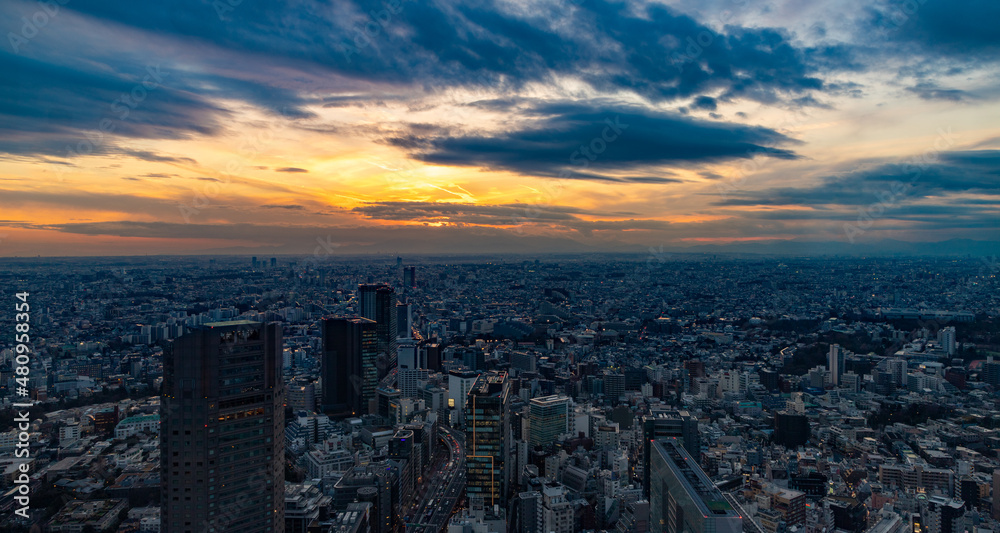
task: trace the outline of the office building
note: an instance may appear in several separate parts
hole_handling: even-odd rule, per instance
[[[322,372],[323,412],[337,416],[369,414],[375,412],[375,391],[379,379],[377,365],[377,323],[367,318],[347,317],[324,318],[322,325],[323,348],[322,361]]]
[[[958,533],[963,531],[957,527],[957,520],[965,514],[965,506],[962,500],[949,498],[939,495],[932,495],[921,501],[921,511],[925,533]]]
[[[808,419],[805,415],[792,413],[783,411],[775,414],[775,430],[773,436],[774,442],[789,448],[793,448],[804,445],[808,440],[810,436],[810,430]]]
[[[396,294],[393,288],[386,284],[360,284],[358,288],[357,300],[358,304],[358,314],[362,317],[376,322],[377,353],[378,353],[377,370],[379,380],[396,366],[396,341],[398,333],[397,328]]]
[[[940,330],[938,335],[941,348],[944,351],[949,355],[954,355],[957,349],[956,336],[956,329],[953,325]]]
[[[743,527],[741,518],[727,501],[719,490],[677,438],[663,438],[654,440],[651,447],[650,514],[651,532],[674,533],[740,533]]]
[[[687,411],[659,411],[643,418],[643,484],[644,494],[649,495],[651,446],[654,439],[669,437],[679,438],[681,443],[692,457],[701,458],[701,445],[697,419]]]
[[[1000,490],[996,490],[1000,487],[1000,468],[994,470],[992,476],[992,486],[994,490],[992,492],[992,504],[991,515],[994,520],[1000,520]]]
[[[408,303],[398,303],[396,306],[396,321],[397,327],[396,334],[398,338],[403,338],[408,339],[412,338],[412,331],[413,327],[412,318],[412,304]]]
[[[839,344],[832,344],[829,349],[828,356],[828,362],[827,366],[829,375],[830,383],[835,386],[839,386],[841,377],[844,373],[845,359],[845,354]]]
[[[469,392],[472,388],[481,373],[470,371],[453,370],[449,372],[449,380],[448,384],[449,394],[449,407],[464,411]]]
[[[996,361],[993,356],[987,356],[987,360],[983,367],[982,375],[983,375],[982,381],[984,381],[995,388],[1000,387],[1000,361]]]
[[[569,433],[570,399],[564,396],[548,396],[546,397],[534,398],[530,400],[528,408],[529,412],[529,444],[533,447],[554,445],[560,436]]]
[[[280,325],[239,320],[204,324],[172,342],[165,351],[163,393],[161,401],[161,439],[162,531],[168,533],[198,531],[235,532],[284,532],[284,384],[281,373],[282,333]]]
[[[480,498],[487,509],[493,509],[497,505],[501,510],[506,509],[507,482],[506,461],[509,447],[508,430],[508,407],[510,392],[510,386],[506,372],[491,371],[480,375],[470,391],[465,411],[466,415],[466,463],[467,495],[470,501],[474,498]]]

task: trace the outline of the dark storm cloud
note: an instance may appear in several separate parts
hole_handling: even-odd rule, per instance
[[[520,87],[524,82],[548,80],[553,74],[577,75],[603,91],[633,90],[652,99],[675,99],[717,90],[727,95],[769,101],[822,88],[823,83],[809,62],[809,54],[792,46],[789,35],[776,29],[727,27],[724,34],[661,5],[638,7],[630,3],[592,0],[575,5],[565,3],[537,4],[529,11],[513,10],[509,4],[485,0],[468,2],[360,1],[325,4],[298,1],[244,2],[230,9],[228,3],[198,0],[132,5],[94,0],[75,0],[68,8],[151,31],[211,42],[219,46],[257,54],[264,60],[307,70],[318,66],[357,78],[429,86],[478,85]]]
[[[757,155],[782,159],[799,158],[792,150],[775,147],[799,142],[770,129],[734,124],[711,122],[673,114],[648,111],[640,108],[619,106],[598,108],[574,103],[554,103],[535,106],[532,112],[540,117],[524,129],[507,131],[491,136],[476,134],[433,137],[414,134],[392,137],[387,142],[412,150],[416,158],[436,165],[477,166],[514,171],[525,175],[554,176],[571,179],[592,179],[618,181],[675,182],[679,180],[653,177],[617,178],[614,172],[666,164],[683,165],[753,157]]]
[[[79,151],[80,142],[89,143],[90,153],[98,154],[114,152],[114,138],[181,139],[196,134],[210,134],[218,131],[218,121],[224,111],[187,92],[177,90],[168,84],[171,73],[154,64],[119,70],[98,67],[88,62],[66,66],[11,54],[0,53],[0,118],[0,151],[18,154],[41,154],[62,156]]]
[[[862,206],[881,201],[897,205],[924,198],[945,198],[959,193],[995,196],[1000,196],[1000,150],[942,152],[933,162],[903,161],[822,179],[816,186],[795,188],[789,187],[745,192],[720,201],[714,205],[731,206],[839,205],[850,206]]]
[[[872,9],[868,28],[862,28],[863,32],[874,30],[874,35],[887,37],[891,40],[914,44],[927,54],[936,56],[941,55],[956,57],[973,62],[995,62],[999,59],[996,52],[1000,51],[1000,3],[993,0],[968,0],[960,2],[950,2],[935,0],[924,0],[916,2],[888,2]]]
[[[711,111],[715,111],[717,108],[716,99],[706,96],[698,96],[691,105],[692,108],[699,109],[703,109]]]

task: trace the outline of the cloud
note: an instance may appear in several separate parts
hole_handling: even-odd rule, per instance
[[[512,171],[527,175],[616,181],[675,182],[679,180],[653,176],[634,178],[616,176],[616,172],[648,169],[664,165],[690,166],[696,164],[748,158],[759,156],[783,159],[795,159],[800,157],[792,151],[778,146],[798,144],[795,140],[768,128],[705,121],[676,114],[650,111],[639,107],[615,106],[595,107],[570,101],[536,105],[530,112],[538,117],[525,126],[495,134],[446,134],[438,137],[412,134],[390,137],[387,142],[410,150],[416,158],[431,164],[484,167]]]
[[[904,159],[892,163],[875,165],[837,176],[828,176],[819,180],[815,185],[802,187],[784,187],[730,194],[730,198],[717,201],[716,206],[866,206],[878,203],[891,206],[893,213],[902,206],[928,214],[931,209],[941,209],[937,214],[953,214],[947,208],[926,206],[914,207],[912,203],[922,200],[943,204],[960,194],[993,197],[1000,196],[1000,149],[941,152],[935,161],[927,163]],[[969,209],[963,209],[964,213],[975,213]]]
[[[121,153],[141,160],[153,162],[170,162],[192,164],[192,165],[197,164],[197,161],[188,157],[179,157],[159,154],[151,151],[144,150],[122,149],[118,151]]]
[[[566,221],[578,219],[576,215],[599,216],[619,216],[633,214],[620,212],[609,213],[566,206],[552,205],[540,206],[520,203],[499,205],[439,202],[371,202],[351,210],[368,218],[386,220],[409,221],[435,221],[444,220],[456,222],[509,225],[514,220],[524,220],[529,218],[533,220]]]
[[[219,118],[227,114],[223,110],[190,93],[176,90],[165,84],[170,74],[151,66],[147,68],[141,64],[128,69],[108,69],[89,61],[63,65],[4,52],[0,53],[0,71],[7,73],[0,81],[0,152],[71,157],[76,153],[105,154],[115,152],[117,138],[153,139],[184,139],[196,134],[210,134],[219,130]],[[164,84],[153,86],[155,73]]]
[[[995,52],[1000,51],[1000,27],[996,22],[1000,17],[1000,4],[991,0],[967,0],[962,2],[949,2],[929,1],[910,3],[887,2],[871,8],[869,20],[870,29],[897,41],[914,44],[924,53],[930,55],[955,57],[970,62],[995,62],[999,59]]]
[[[295,167],[284,167],[275,169],[276,172],[293,173],[306,173],[309,171],[306,169]]]
[[[926,81],[905,89],[915,94],[925,100],[935,100],[962,101],[968,99],[970,95],[965,91],[957,89],[948,89],[939,87],[936,83]]]
[[[292,0],[230,6],[196,0],[177,0],[165,6],[122,6],[96,0],[75,0],[69,8],[94,17],[185,40],[196,39],[222,48],[255,54],[264,63],[289,65],[302,71],[324,70],[356,79],[403,85],[515,88],[561,76],[578,78],[605,92],[633,91],[653,100],[671,100],[717,91],[728,96],[771,102],[824,87],[806,52],[793,46],[790,35],[778,29],[727,26],[722,34],[688,16],[660,4],[638,5],[621,1],[590,0],[572,5],[562,2],[538,2],[529,9],[491,0],[418,2],[370,0],[344,1],[326,7]],[[232,77],[214,80],[244,99],[270,105],[276,101],[299,105],[294,96],[243,85]],[[351,99],[333,99],[319,105],[352,105]]]
[[[698,109],[702,109],[711,111],[715,111],[717,108],[716,99],[706,96],[698,96],[691,105],[692,108]]]

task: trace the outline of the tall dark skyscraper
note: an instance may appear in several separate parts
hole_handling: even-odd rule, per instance
[[[701,454],[701,448],[698,420],[687,411],[662,411],[643,418],[643,438],[644,456],[643,483],[644,493],[648,495],[650,488],[650,463],[652,456],[652,442],[656,439],[667,437],[674,437],[679,438],[682,445],[696,461],[700,460]]]
[[[775,430],[773,434],[773,438],[774,442],[790,448],[794,448],[806,444],[810,436],[810,427],[807,415],[798,414],[785,411],[781,411],[774,414],[775,426]]]
[[[506,372],[491,371],[480,375],[470,390],[466,408],[466,429],[467,451],[466,460],[467,482],[467,495],[470,500],[477,497],[482,499],[484,505],[488,508],[498,505],[501,510],[506,509],[507,479],[505,460],[509,452],[508,425],[510,386]]]
[[[377,361],[378,356],[377,323],[367,318],[351,317],[333,317],[324,319],[322,327],[323,347],[322,365],[323,411],[333,415],[356,415],[376,413],[376,389],[379,379]]]
[[[359,284],[357,297],[358,305],[358,315],[377,322],[378,358],[378,378],[384,377],[396,365],[397,312],[396,307],[396,295],[394,289],[386,284]]]
[[[651,449],[652,458],[651,463],[650,526],[653,533],[740,533],[742,529],[742,519],[711,480],[698,465],[696,461],[677,438],[655,439]]]
[[[284,386],[281,372],[282,332],[280,325],[241,321],[206,323],[172,342],[164,354],[164,379],[161,403],[161,428],[162,532],[169,533],[213,531],[218,532],[284,532]]]

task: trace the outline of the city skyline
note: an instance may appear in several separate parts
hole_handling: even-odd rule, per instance
[[[698,531],[881,533],[990,533],[1000,527],[1000,409],[997,271],[977,258],[799,258],[665,257],[663,262],[607,257],[417,261],[328,259],[301,270],[290,258],[219,256],[10,261],[0,272],[0,285],[18,289],[13,344],[0,345],[0,452],[6,453],[0,523],[3,531],[102,531],[122,533],[260,531],[363,533],[465,531],[534,533]],[[396,366],[381,376],[378,361],[386,333],[396,342]],[[393,288],[406,279],[405,304],[397,304]]]
[[[629,252],[720,245],[719,251],[776,248],[794,253],[824,253],[824,244],[861,256],[887,243],[969,242],[982,255],[998,250],[1000,130],[991,118],[998,114],[998,8],[987,1],[893,3],[714,0],[710,2],[616,3],[597,0],[457,4],[400,1],[258,6],[240,2],[177,2],[168,8],[76,0],[52,5],[17,1],[0,6],[7,27],[0,57],[5,76],[0,95],[0,257],[235,253],[284,254],[523,252]]]

